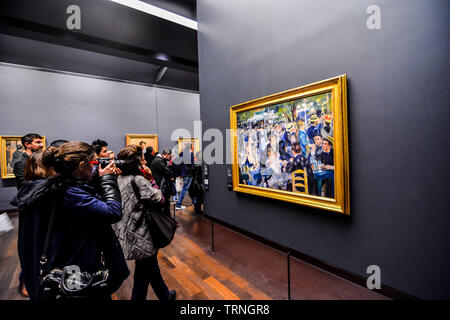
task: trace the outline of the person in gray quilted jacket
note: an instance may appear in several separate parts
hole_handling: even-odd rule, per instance
[[[123,250],[124,255],[127,260],[135,260],[134,282],[131,300],[146,300],[148,285],[150,284],[159,300],[174,300],[176,296],[176,290],[169,290],[161,275],[157,259],[157,248],[154,247],[150,231],[144,215],[144,206],[151,210],[163,204],[165,200],[157,185],[146,179],[144,175],[148,176],[150,170],[146,167],[141,148],[135,145],[129,145],[121,150],[117,156],[117,160],[124,160],[125,164],[122,168],[122,175],[118,177],[118,183],[122,198],[122,220],[113,226]],[[139,201],[135,192],[139,192],[141,200]],[[133,179],[135,183],[135,191],[132,183]]]

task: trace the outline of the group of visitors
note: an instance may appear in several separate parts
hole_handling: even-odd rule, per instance
[[[105,141],[96,140],[91,144],[75,141],[56,140],[44,152],[42,136],[31,133],[22,137],[23,155],[15,162],[14,171],[17,181],[18,194],[12,202],[19,208],[18,252],[22,271],[20,277],[20,293],[34,300],[68,298],[58,290],[50,290],[47,284],[58,274],[73,278],[73,284],[78,285],[84,281],[89,282],[91,288],[98,277],[103,277],[96,288],[83,293],[83,298],[108,300],[130,274],[125,260],[135,260],[134,281],[131,300],[146,300],[149,283],[160,300],[174,300],[177,292],[168,288],[161,275],[157,260],[158,246],[154,243],[149,223],[143,223],[149,210],[157,214],[170,216],[170,199],[174,192],[174,181],[177,174],[185,177],[185,192],[192,186],[196,200],[195,212],[200,213],[202,199],[201,176],[196,175],[196,183],[192,183],[193,162],[185,161],[182,153],[174,158],[170,149],[164,149],[160,154],[149,148],[133,145],[126,146],[115,156]],[[77,266],[79,272],[66,273],[67,266]],[[180,204],[184,196],[184,192],[179,199]]]

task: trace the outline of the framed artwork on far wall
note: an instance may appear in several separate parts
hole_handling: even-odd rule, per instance
[[[13,171],[15,162],[19,159],[21,154],[25,151],[21,141],[21,136],[16,136],[9,135],[0,137],[1,151],[1,178],[6,179],[15,178]],[[42,140],[45,148],[46,144],[45,140],[45,136],[42,136]]]
[[[151,146],[155,151],[158,151],[158,135],[156,134],[126,134],[126,144],[127,146],[131,144],[139,146],[141,142],[145,142],[145,147],[147,148]]]
[[[195,156],[200,150],[200,143],[198,138],[181,138],[181,136],[178,140],[178,153],[181,153],[185,148],[187,144],[191,144],[194,148],[193,152]]]
[[[247,193],[346,214],[350,215],[349,169],[346,75],[336,77],[239,104],[230,108],[230,117],[232,136],[232,178],[234,191]]]

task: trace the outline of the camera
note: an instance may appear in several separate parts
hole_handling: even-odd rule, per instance
[[[112,160],[109,158],[99,158],[97,159],[99,167],[104,168],[111,163]],[[117,168],[122,169],[125,165],[125,161],[123,160],[114,160],[115,164]]]

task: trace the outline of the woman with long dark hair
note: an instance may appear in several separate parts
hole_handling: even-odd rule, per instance
[[[113,226],[116,233],[122,246],[126,260],[135,260],[134,283],[132,293],[132,300],[145,300],[148,292],[148,285],[151,285],[158,299],[163,300],[174,300],[176,296],[176,290],[169,291],[161,275],[157,259],[158,250],[153,244],[149,226],[145,219],[146,210],[157,210],[161,211],[165,200],[161,192],[156,185],[149,181],[143,176],[148,174],[148,168],[144,167],[145,161],[143,157],[142,150],[139,146],[131,145],[122,149],[117,156],[117,160],[124,160],[125,164],[122,168],[122,174],[118,177],[118,182],[123,201],[122,206],[123,210],[123,219],[118,223]]]
[[[91,291],[86,298],[99,299],[109,299],[111,294],[118,289],[129,273],[122,251],[111,226],[122,219],[120,192],[118,188],[114,162],[103,168],[99,168],[99,186],[95,189],[88,185],[95,167],[96,154],[91,145],[81,142],[68,142],[58,147],[50,147],[43,153],[42,164],[47,168],[53,168],[57,175],[46,179],[35,180],[21,189],[18,195],[20,215],[25,227],[18,247],[21,254],[21,263],[24,269],[24,281],[32,300],[43,299],[40,280],[52,270],[56,268],[61,269],[70,265],[76,265],[81,272],[94,273],[105,267],[109,272],[107,286],[97,291]],[[46,236],[50,227],[50,234],[47,252],[47,261],[41,271],[39,261],[44,250]],[[45,295],[45,299],[54,299],[57,297]],[[49,223],[51,215],[55,218]],[[100,190],[98,195],[95,190]]]
[[[27,260],[27,253],[31,252],[33,244],[32,242],[26,240],[30,233],[30,228],[33,228],[33,222],[35,217],[26,218],[22,218],[22,214],[19,214],[18,239],[18,250],[19,260],[21,263],[22,270],[20,274],[19,293],[25,297],[29,297],[28,293],[24,294],[26,286],[23,280],[23,273],[32,274],[33,267],[36,267],[37,260],[30,264],[22,262]],[[40,150],[32,153],[27,159],[25,164],[24,175],[25,181],[23,182],[23,186],[27,186],[33,184],[33,181],[44,179],[56,174],[54,170],[50,167],[46,167],[42,162],[44,151]],[[17,198],[15,200],[17,203]]]

